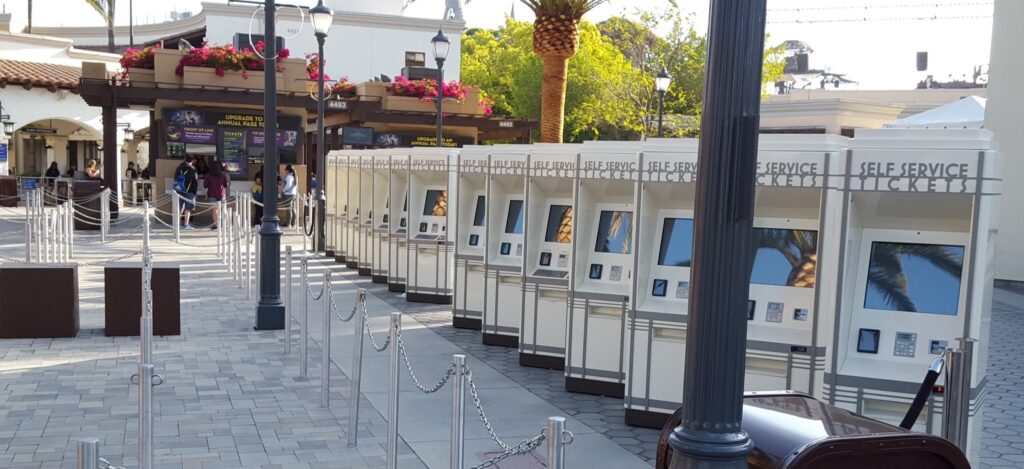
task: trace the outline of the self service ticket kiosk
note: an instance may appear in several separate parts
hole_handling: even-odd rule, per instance
[[[343,237],[345,244],[345,266],[350,269],[358,269],[361,255],[360,249],[361,233],[363,229],[361,221],[361,199],[360,195],[362,187],[360,176],[361,155],[364,151],[349,151],[347,155],[347,163],[343,168],[343,176],[346,180],[347,194],[346,202],[347,206]]]
[[[358,274],[362,276],[371,276],[373,264],[373,244],[376,227],[374,221],[374,196],[375,192],[374,183],[374,157],[382,152],[379,149],[359,152],[357,165],[358,191],[358,206],[356,211],[358,227],[356,231],[356,249],[357,255],[356,266]]]
[[[519,338],[519,364],[527,366],[564,370],[565,362],[567,312],[573,242],[575,181],[577,160],[580,149],[579,144],[534,144],[530,151],[526,197],[526,211],[522,319]]]
[[[337,150],[330,153],[335,165],[331,171],[335,185],[328,186],[334,205],[333,217],[331,228],[333,235],[333,256],[336,262],[345,263],[348,250],[347,237],[349,184],[348,169],[350,151]]]
[[[326,173],[322,177],[324,178],[326,191],[326,211],[324,219],[325,245],[325,255],[332,259],[335,255],[336,234],[335,231],[336,225],[337,203],[336,191],[337,183],[336,166],[337,168],[337,158],[333,152],[326,155]]]
[[[450,149],[438,148],[413,148],[410,156],[408,185],[409,189],[408,233],[406,297],[408,301],[447,304],[451,303],[454,272],[453,268],[454,242],[448,236],[449,219],[454,219],[454,211],[449,209],[449,199],[455,197],[457,153]]]
[[[847,146],[847,138],[836,136],[762,135],[759,144],[753,244],[754,259],[749,290],[745,390],[754,391],[787,389],[808,393],[820,388],[827,346],[820,338],[819,295],[823,290],[814,287],[836,277],[836,264],[818,264],[821,239],[826,237],[830,219],[826,207],[838,205],[838,200],[830,200],[826,185],[830,168],[837,166]],[[697,141],[652,140],[645,143],[642,159],[643,185],[638,201],[637,268],[634,311],[630,318],[626,422],[635,425],[660,427],[666,417],[681,404],[689,291],[693,240]]]
[[[457,183],[459,196],[456,201],[455,226],[453,230],[455,241],[455,274],[453,306],[453,327],[480,331],[484,305],[484,264],[486,240],[486,211],[487,175],[489,167],[490,146],[467,146],[462,148],[459,157]]]
[[[408,272],[409,180],[410,155],[407,150],[396,149],[390,154],[388,171],[389,177],[388,228],[388,257],[387,280],[389,291],[394,292],[405,292]]]
[[[573,264],[568,314],[566,359],[565,363],[566,389],[571,391],[622,397],[624,392],[625,372],[625,350],[629,348],[626,319],[631,303],[630,297],[634,264],[635,203],[639,179],[639,142],[584,142],[579,159],[574,224]]]
[[[390,258],[389,239],[389,228],[390,216],[389,212],[390,198],[390,172],[391,150],[382,150],[374,154],[372,164],[372,186],[373,190],[371,203],[372,209],[368,217],[372,224],[370,246],[371,278],[373,283],[386,284],[388,280],[388,267]]]
[[[487,190],[487,218],[492,221],[485,226],[487,234],[486,238],[484,308],[482,320],[482,340],[484,344],[517,348],[522,313],[523,297],[523,264],[525,243],[526,177],[529,147],[525,145],[504,145],[494,149],[490,156]]]
[[[914,429],[939,434],[949,411],[964,421],[965,452],[974,464],[978,464],[993,282],[994,247],[1000,190],[1000,157],[993,149],[989,130],[922,130],[882,129],[858,131],[852,143],[844,181],[840,225],[842,240],[838,250],[826,255],[840,259],[842,278],[835,291],[839,307],[830,339],[834,345],[827,364],[823,396],[831,403],[886,422],[898,422],[916,394],[922,371],[948,348],[967,349],[961,393],[945,388],[945,394],[934,393]],[[967,404],[959,409],[945,408],[957,399]]]

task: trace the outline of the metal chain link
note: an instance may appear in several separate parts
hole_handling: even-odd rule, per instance
[[[538,436],[525,440],[514,446],[504,451],[500,454],[476,466],[471,466],[471,469],[484,469],[494,467],[502,461],[514,455],[530,453],[541,445],[547,438],[543,431]]]
[[[354,317],[357,311],[358,305],[354,305],[351,312],[347,318],[343,318],[339,312],[339,309],[335,300],[333,293],[333,288],[328,284],[328,296],[330,300],[331,309],[341,322],[347,322],[351,321]]]
[[[4,261],[21,263],[25,262],[25,258],[13,258],[1,255],[0,256],[0,260],[4,260]]]
[[[361,307],[363,317],[364,327],[366,332],[369,337],[372,347],[378,352],[382,352],[386,350],[390,346],[390,342],[391,338],[390,335],[387,336],[383,346],[379,346],[375,339],[370,327],[369,323],[369,319],[366,308],[365,303]]]
[[[138,250],[122,256],[114,257],[114,258],[88,262],[78,262],[77,264],[80,266],[97,266],[130,258],[142,254],[142,250]]]
[[[128,469],[123,466],[116,466],[112,464],[104,458],[98,458],[99,464],[97,469]]]
[[[485,429],[488,433],[490,437],[503,451],[508,452],[524,443],[521,443],[515,447],[512,447],[503,442],[496,434],[491,424],[487,418],[481,403],[475,383],[473,379],[472,372],[468,365],[464,365],[463,372],[467,381],[473,402],[481,421]]]
[[[449,380],[454,373],[455,367],[454,363],[449,364],[442,377],[436,384],[430,387],[424,386],[418,379],[413,369],[407,354],[400,329],[397,334],[397,342],[401,358],[416,387],[425,394],[430,394],[439,391]]]

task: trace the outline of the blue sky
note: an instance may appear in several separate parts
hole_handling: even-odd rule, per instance
[[[939,269],[929,262],[918,257],[904,254],[899,257],[907,282],[908,295],[917,306],[919,312],[940,314],[957,315],[961,279]],[[865,307],[873,309],[890,310],[897,309],[888,303],[878,290],[869,287],[866,292]],[[946,250],[962,260],[964,255],[964,248],[959,246],[947,246]]]

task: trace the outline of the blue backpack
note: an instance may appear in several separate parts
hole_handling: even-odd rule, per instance
[[[183,172],[179,172],[175,177],[173,186],[173,190],[177,192],[186,192],[185,182],[186,180],[186,174]]]

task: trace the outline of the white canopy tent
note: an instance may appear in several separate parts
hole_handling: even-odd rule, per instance
[[[982,128],[984,124],[986,99],[975,96],[968,96],[961,99],[918,114],[894,121],[885,125],[886,128]]]

